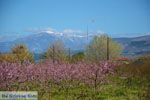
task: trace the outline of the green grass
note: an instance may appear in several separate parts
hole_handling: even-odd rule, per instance
[[[150,77],[143,77],[136,76],[138,77],[132,76],[126,76],[128,77],[119,76],[118,74],[113,76],[108,76],[103,84],[99,84],[96,89],[90,85],[81,84],[77,84],[79,83],[74,81],[63,82],[62,83],[57,85],[51,82],[50,82],[46,85],[42,84],[44,83],[32,82],[28,82],[19,84],[15,83],[9,88],[20,91],[24,90],[31,91],[38,91],[39,100],[149,100],[150,96]],[[28,90],[27,88],[28,86]]]
[[[96,90],[92,87],[91,87],[84,85],[79,86],[66,89],[61,89],[56,86],[51,88],[51,90],[49,93],[45,93],[41,99],[41,100],[45,100],[46,98],[52,100],[147,100],[149,99],[150,81],[149,79],[138,79],[140,78],[123,79],[119,77],[115,76],[116,77],[111,77],[110,82],[103,84],[99,85]]]

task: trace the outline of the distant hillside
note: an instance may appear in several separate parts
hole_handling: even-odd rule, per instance
[[[129,56],[141,55],[146,54],[150,54],[150,35],[145,35],[147,36],[143,36],[131,38],[115,38],[115,40],[123,45],[123,50],[124,50],[123,54]]]

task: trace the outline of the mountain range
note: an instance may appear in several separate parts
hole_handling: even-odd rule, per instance
[[[83,51],[87,44],[91,41],[94,36],[90,36],[89,35],[88,40],[86,36],[76,35],[72,35],[72,36],[64,34],[51,34],[47,32],[41,32],[41,33],[29,35],[24,37],[17,38],[12,40],[10,39],[9,41],[8,39],[5,41],[0,41],[0,52],[10,52],[11,48],[16,45],[19,44],[23,44],[27,45],[27,46],[31,52],[38,53],[42,53],[46,51],[48,47],[52,44],[57,40],[62,40],[66,47],[66,49],[69,49],[74,52]],[[113,38],[113,39],[121,44],[123,48],[123,55],[128,56],[133,56],[137,55],[150,54],[150,35],[146,35],[144,36],[135,37],[129,38],[125,37],[119,38]]]
[[[123,55],[130,56],[135,56],[147,54],[150,54],[150,35],[147,35],[143,36],[129,38],[114,38],[115,40],[121,44],[122,44],[123,48]]]

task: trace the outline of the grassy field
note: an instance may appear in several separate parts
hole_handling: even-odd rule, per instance
[[[104,83],[100,85],[96,88],[96,90],[92,87],[87,86],[82,84],[75,87],[71,87],[67,89],[60,89],[59,86],[52,87],[50,92],[44,94],[41,98],[41,100],[47,100],[45,99],[52,100],[149,100],[150,94],[150,78],[128,78],[115,76],[110,78],[108,83]]]

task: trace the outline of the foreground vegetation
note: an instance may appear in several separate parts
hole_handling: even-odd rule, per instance
[[[0,90],[11,91],[38,91],[39,95],[39,100],[67,100],[121,100],[148,100],[150,96],[150,71],[149,67],[150,63],[149,61],[143,61],[141,66],[137,66],[137,65],[136,61],[130,62],[130,64],[126,65],[118,65],[111,62],[101,62],[98,64],[88,64],[84,62],[75,64],[55,63],[51,61],[47,61],[42,63],[37,64],[23,63],[25,64],[11,63],[1,63],[0,66],[1,73],[0,79],[1,83],[0,84]]]
[[[39,100],[149,100],[150,96],[150,56],[146,55],[138,58],[132,59],[125,58],[120,56],[121,51],[120,44],[113,42],[110,38],[109,43],[109,56],[107,53],[108,48],[106,39],[109,39],[105,36],[100,37],[96,37],[87,48],[85,52],[81,52],[71,56],[66,53],[63,44],[58,41],[51,46],[43,56],[44,59],[37,63],[35,63],[32,55],[29,51],[25,45],[18,45],[12,49],[12,51],[8,54],[0,54],[0,91],[38,91]]]

